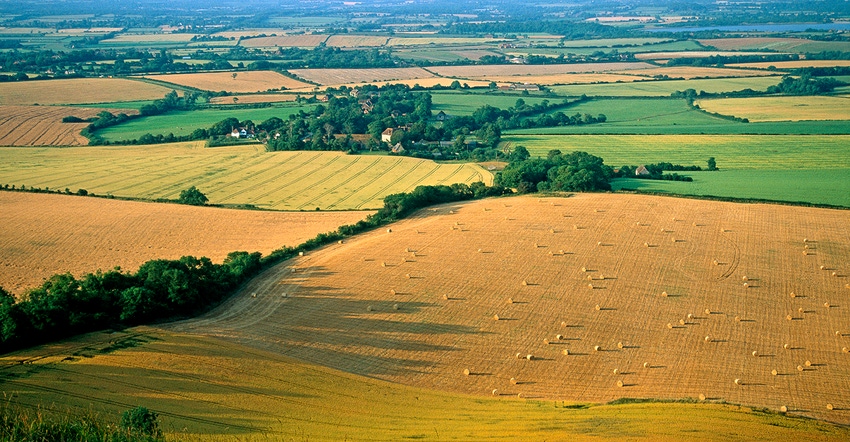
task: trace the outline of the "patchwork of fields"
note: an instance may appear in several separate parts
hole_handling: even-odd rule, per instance
[[[225,147],[205,149],[202,143],[183,143],[174,145],[118,147],[90,147],[71,149],[36,149],[0,148],[4,161],[0,167],[0,183],[5,183],[55,189],[69,188],[74,192],[80,187],[97,194],[150,199],[164,198],[176,199],[183,190],[195,185],[209,197],[211,204],[238,205],[250,204],[262,208],[278,210],[323,210],[376,209],[382,207],[384,197],[389,194],[410,191],[419,185],[483,182],[492,185],[493,175],[475,164],[438,164],[432,161],[403,157],[379,156],[351,156],[336,152],[265,152],[258,146]]]
[[[768,408],[845,424],[850,423],[850,359],[847,355],[849,311],[844,304],[850,271],[846,261],[850,231],[846,211],[780,206],[713,202],[635,195],[582,194],[567,198],[516,197],[434,207],[392,226],[392,231],[374,231],[279,265],[249,283],[241,292],[207,315],[166,326],[167,330],[219,338],[352,373],[417,387],[484,396],[509,396],[543,400],[597,402],[625,397],[670,399],[697,398]]]
[[[118,266],[127,271],[135,271],[143,262],[154,259],[176,259],[184,255],[205,256],[219,263],[231,252],[241,250],[266,254],[283,246],[295,246],[321,233],[335,230],[339,225],[356,223],[371,212],[276,212],[250,211],[114,200],[61,195],[0,192],[0,223],[5,227],[0,233],[0,287],[18,295],[53,275],[69,272],[76,276]]]

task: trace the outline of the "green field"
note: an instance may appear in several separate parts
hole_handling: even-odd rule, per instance
[[[743,78],[730,78],[708,79],[643,81],[637,82],[553,86],[549,88],[560,95],[579,96],[583,94],[590,96],[616,97],[655,96],[668,96],[677,91],[683,91],[689,89],[711,93],[716,93],[742,90],[747,88],[760,91],[766,90],[770,86],[778,84],[780,80],[778,77],[747,77]]]
[[[505,52],[524,55],[530,54],[537,55],[557,56],[561,54],[589,55],[597,51],[610,52],[615,49],[621,53],[641,53],[658,52],[681,51],[695,51],[704,50],[706,49],[694,41],[678,41],[644,45],[639,42],[642,40],[651,40],[649,39],[613,39],[611,40],[582,40],[577,44],[567,41],[564,47],[526,48],[507,49]],[[628,45],[629,44],[638,44],[638,46],[616,47],[612,47],[608,44]],[[608,43],[621,40],[621,43]]]
[[[716,172],[679,172],[693,177],[694,182],[681,182],[629,179],[615,180],[612,184],[613,190],[630,189],[642,191],[685,195],[714,196],[761,199],[779,201],[800,202],[850,207],[850,168],[840,169],[808,170],[727,170]]]
[[[100,414],[114,422],[122,411],[141,405],[158,412],[165,434],[176,439],[259,440],[399,441],[404,440],[577,440],[590,439],[707,440],[848,440],[849,429],[810,419],[793,417],[731,405],[692,402],[601,404],[581,404],[500,397],[478,397],[414,388],[333,370],[217,339],[176,334],[144,326],[120,332],[88,335],[68,342],[6,355],[2,359],[7,374],[0,382],[8,405],[37,409],[44,413]]]
[[[580,150],[602,157],[606,163],[614,167],[661,162],[705,166],[708,157],[715,157],[721,172],[700,174],[694,183],[677,183],[640,181],[635,185],[633,180],[623,187],[643,186],[648,189],[683,194],[723,196],[791,201],[850,206],[850,135],[809,135],[805,136],[783,135],[594,135],[528,136],[512,135],[503,137],[503,141],[525,146],[533,156],[545,156],[550,149],[558,149],[565,153]]]
[[[448,48],[444,50],[438,49],[432,49],[419,50],[400,50],[394,51],[394,55],[404,60],[434,62],[454,62],[465,59],[465,58],[452,51],[457,51],[457,48]]]
[[[236,118],[241,121],[250,120],[257,124],[273,117],[285,119],[290,115],[302,110],[309,111],[313,106],[292,105],[275,107],[232,109],[210,109],[191,111],[177,111],[159,115],[135,119],[125,123],[98,131],[97,134],[109,141],[117,141],[138,139],[142,136],[149,133],[155,135],[172,133],[176,136],[189,135],[196,129],[201,128],[206,129],[218,122],[230,117]]]
[[[553,97],[546,98],[530,96],[472,93],[447,92],[432,92],[432,110],[434,114],[442,111],[450,115],[470,115],[477,109],[485,105],[489,105],[495,107],[505,110],[515,105],[518,99],[522,99],[527,105],[540,104],[544,99],[552,103],[560,103],[565,98]]]
[[[202,142],[167,145],[120,147],[91,147],[67,149],[45,148],[0,148],[0,183],[20,186],[75,190],[82,188],[99,195],[153,199],[161,198],[176,199],[183,190],[195,185],[209,197],[211,204],[239,205],[248,204],[267,209],[284,210],[315,210],[376,209],[382,207],[384,197],[392,193],[409,192],[419,185],[483,182],[492,184],[493,175],[479,166],[470,164],[438,164],[432,161],[406,157],[345,155],[337,152],[264,152],[261,145],[212,148],[204,149]]]

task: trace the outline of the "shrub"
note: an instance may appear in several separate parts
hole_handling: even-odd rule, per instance
[[[181,192],[177,202],[183,204],[201,206],[205,205],[208,201],[208,198],[199,190],[194,186]]]

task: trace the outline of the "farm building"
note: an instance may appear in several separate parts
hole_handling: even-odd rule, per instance
[[[394,130],[393,128],[387,128],[382,132],[381,137],[381,141],[383,142],[390,143]]]
[[[651,174],[649,170],[643,165],[642,165],[635,169],[635,175],[638,176],[648,176]]]

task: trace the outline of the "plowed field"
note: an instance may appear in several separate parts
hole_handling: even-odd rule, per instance
[[[568,198],[517,198],[489,200],[427,209],[405,221],[277,266],[207,316],[172,325],[173,330],[221,337],[341,370],[414,386],[473,394],[578,401],[606,401],[624,397],[676,399],[699,398],[764,407],[846,424],[850,422],[850,309],[846,302],[850,285],[850,217],[846,211],[781,206],[726,203],[631,195],[584,194]]]
[[[54,274],[68,272],[77,275],[118,266],[126,270],[134,270],[145,261],[153,259],[175,259],[185,255],[206,256],[216,262],[221,262],[229,252],[241,250],[266,254],[285,245],[294,246],[321,233],[335,230],[340,225],[354,223],[366,217],[369,212],[270,212],[234,210],[112,200],[59,195],[0,192],[0,222],[4,227],[0,232],[0,286],[16,294],[40,284],[42,280]]]
[[[93,117],[102,111],[119,112],[130,114],[139,112],[132,110],[100,109],[51,106],[0,106],[0,146],[79,146],[88,144],[88,139],[79,134],[90,123],[63,123],[62,118],[69,116],[75,116],[82,119]]]

